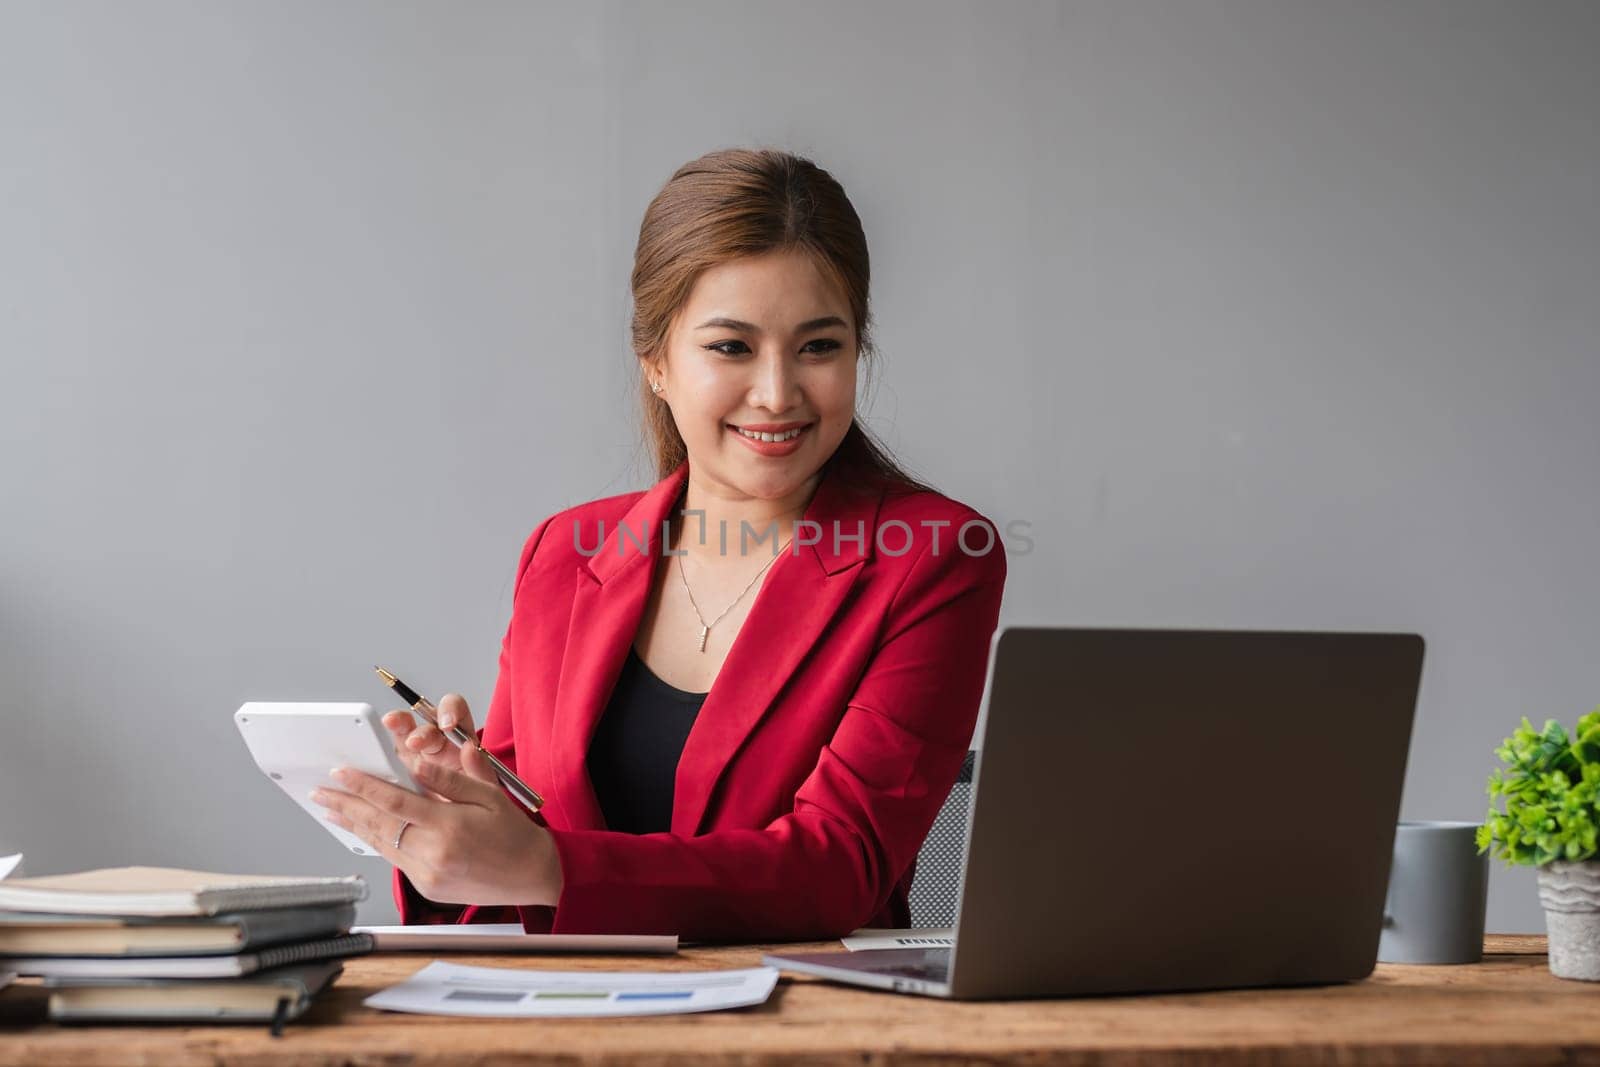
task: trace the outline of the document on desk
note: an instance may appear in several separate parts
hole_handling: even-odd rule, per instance
[[[355,926],[351,932],[372,933],[375,951],[418,951],[517,953],[573,953],[676,954],[680,948],[677,935],[565,934],[527,934],[520,923],[498,924],[419,924],[392,926]]]
[[[953,928],[923,928],[889,929],[861,928],[840,940],[849,951],[868,949],[927,948],[954,947]]]
[[[403,982],[364,999],[363,1005],[390,1011],[440,1015],[499,1017],[583,1017],[654,1015],[699,1012],[751,1006],[766,1002],[780,974],[774,967],[714,971],[643,972],[559,971],[457,965],[435,960]]]

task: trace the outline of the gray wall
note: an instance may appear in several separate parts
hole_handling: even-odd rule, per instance
[[[28,874],[134,862],[297,873],[366,873],[376,884],[362,921],[391,921],[386,865],[346,854],[257,773],[229,718],[244,699],[385,699],[369,668],[381,661],[435,694],[453,688],[486,709],[519,546],[536,521],[564,505],[649,484],[630,403],[634,369],[625,339],[632,244],[645,203],[678,164],[716,146],[769,143],[810,154],[842,180],[864,218],[873,250],[882,363],[869,420],[915,469],[996,519],[1031,522],[1035,551],[1012,558],[1005,622],[1416,630],[1430,641],[1402,815],[1478,819],[1493,748],[1522,714],[1571,721],[1600,702],[1595,646],[1600,613],[1597,236],[1600,9],[1591,4],[1213,2],[762,4],[5,3],[0,4],[0,508],[0,852],[26,850]],[[1495,868],[1490,928],[1542,930],[1531,873]]]

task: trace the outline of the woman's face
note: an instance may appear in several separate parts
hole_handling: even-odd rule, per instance
[[[669,334],[663,359],[644,362],[647,379],[663,385],[657,397],[667,403],[687,448],[692,474],[733,494],[775,501],[802,488],[840,444],[854,415],[858,350],[846,296],[800,251],[785,251],[738,259],[706,269],[698,277]],[[751,440],[743,431],[776,433],[775,441]],[[798,437],[785,441],[783,430],[801,429]]]

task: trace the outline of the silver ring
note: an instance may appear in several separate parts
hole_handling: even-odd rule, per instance
[[[401,825],[391,846],[398,851],[400,847],[401,838],[406,828],[411,824],[409,820],[403,820]]]

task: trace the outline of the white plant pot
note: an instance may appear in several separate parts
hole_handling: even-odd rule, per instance
[[[1578,862],[1557,861],[1537,868],[1539,898],[1545,914],[1549,945],[1549,964],[1552,974],[1561,978],[1600,982],[1600,859]]]

